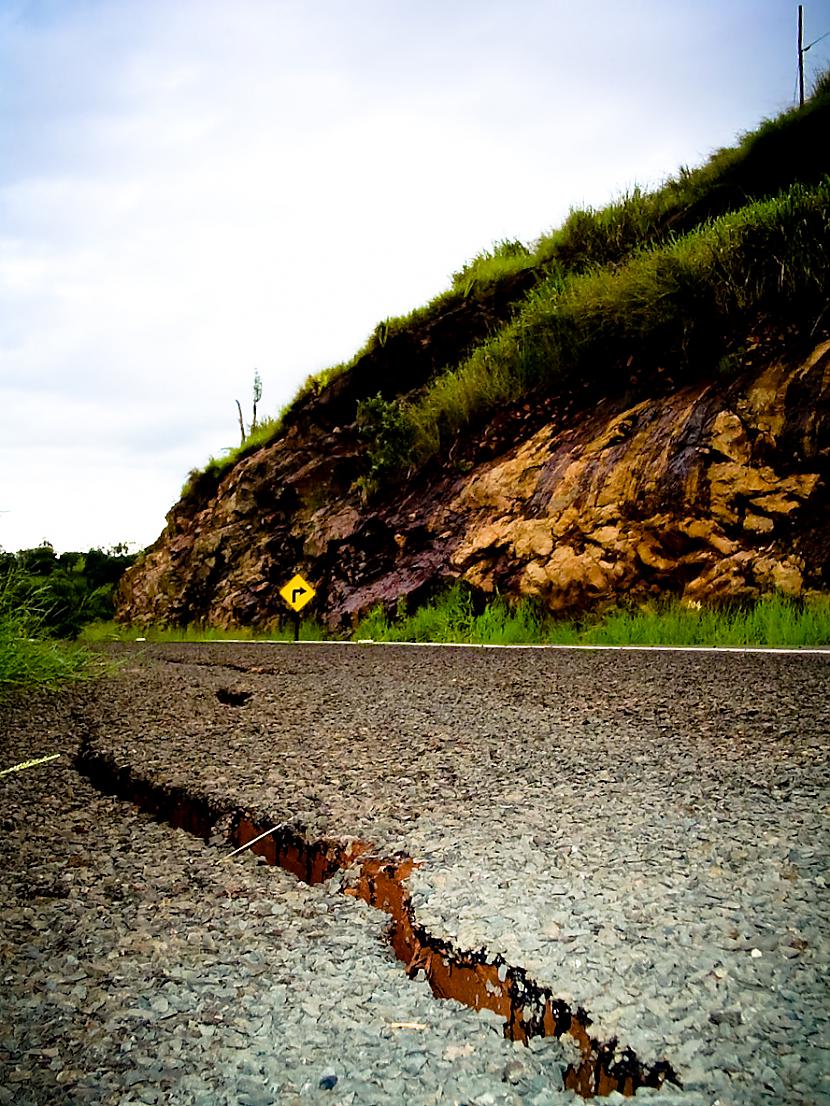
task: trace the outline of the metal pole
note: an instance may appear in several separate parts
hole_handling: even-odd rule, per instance
[[[254,838],[225,856],[224,859],[228,860],[262,840],[262,839],[279,830],[286,828],[291,823],[287,822],[283,822],[272,827]]]
[[[799,4],[798,9],[798,66],[799,88],[799,107],[803,107],[805,102],[804,91],[804,70],[803,57],[804,53],[803,44],[803,5]]]

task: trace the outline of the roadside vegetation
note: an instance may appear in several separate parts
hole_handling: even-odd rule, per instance
[[[72,552],[58,555],[50,544],[13,554],[0,551],[0,695],[19,688],[54,687],[69,681],[87,678],[101,667],[100,658],[74,643],[85,623],[92,619],[111,617],[114,607],[114,590],[120,575],[134,560],[123,545],[108,551],[92,549],[85,553]]]
[[[0,585],[4,590],[8,608],[37,613],[39,636],[75,640],[84,625],[92,621],[111,618],[114,612],[114,596],[117,583],[123,573],[135,560],[124,545],[118,545],[109,550],[91,549],[86,552],[69,552],[58,554],[49,543],[13,554],[0,551]]]
[[[294,641],[294,623],[287,621],[262,628],[241,627],[221,628],[207,625],[193,624],[182,627],[129,625],[109,620],[90,623],[81,631],[80,640],[86,644],[97,644],[115,642],[147,642],[152,644],[225,641],[229,640],[246,642],[267,641]],[[300,625],[300,641],[325,641],[327,636],[323,627],[315,619],[302,619]]]
[[[7,578],[0,582],[0,697],[18,689],[40,687],[55,687],[67,682],[88,677],[96,664],[89,653],[79,646],[50,638],[44,631],[44,609],[38,606],[38,595],[32,595],[22,604],[15,593],[13,579]]]
[[[239,446],[190,474],[185,495],[211,494],[222,477],[242,458],[276,439],[308,401],[344,376],[352,411],[366,445],[366,470],[358,485],[367,496],[407,476],[434,455],[444,456],[460,434],[471,433],[496,410],[536,394],[615,389],[634,392],[655,375],[670,371],[674,384],[701,372],[729,375],[738,372],[766,334],[813,341],[828,332],[830,189],[830,73],[821,74],[806,105],[765,122],[698,168],[683,167],[656,190],[636,188],[600,209],[572,210],[562,225],[529,244],[514,240],[500,241],[463,265],[453,276],[449,288],[408,315],[381,321],[353,358],[308,379],[293,403],[276,417],[258,424]]]
[[[613,645],[733,647],[783,647],[790,648],[830,646],[830,597],[822,596],[803,603],[775,595],[766,597],[751,605],[721,609],[689,607],[671,599],[650,609],[621,609],[582,621],[557,619],[531,600],[524,600],[512,605],[499,596],[482,606],[469,589],[458,584],[408,615],[401,604],[396,616],[390,617],[377,607],[360,621],[354,635],[356,639],[389,642],[434,642],[491,645],[553,644],[562,645]]]
[[[402,600],[393,615],[378,606],[361,618],[348,639],[358,642],[473,644],[478,645],[605,645],[805,648],[830,646],[830,596],[816,596],[801,602],[773,594],[749,605],[718,608],[686,606],[674,598],[642,609],[618,609],[580,619],[557,618],[536,601],[524,599],[512,604],[503,596],[484,597],[460,582],[408,613]],[[185,627],[132,626],[113,622],[95,622],[84,628],[80,641],[90,645],[112,642],[181,643],[223,641],[293,641],[293,623],[287,620],[265,628],[219,628],[196,624]],[[300,641],[342,640],[342,636],[330,634],[315,618],[301,619]]]

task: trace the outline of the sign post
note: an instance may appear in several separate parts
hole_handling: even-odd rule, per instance
[[[281,588],[279,593],[292,611],[294,618],[294,638],[295,642],[299,640],[300,622],[300,610],[315,597],[316,591],[301,575],[297,574]]]

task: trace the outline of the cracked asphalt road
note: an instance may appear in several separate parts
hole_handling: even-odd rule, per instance
[[[830,657],[805,655],[548,651],[321,646],[191,645],[127,649],[119,676],[52,703],[18,704],[6,710],[3,761],[85,742],[95,754],[154,782],[207,800],[216,809],[248,811],[264,821],[295,820],[310,837],[350,835],[370,839],[383,854],[401,850],[422,862],[411,883],[418,921],[460,949],[486,948],[589,1011],[602,1038],[615,1035],[649,1061],[665,1056],[682,1075],[685,1090],[658,1093],[666,1103],[814,1103],[827,1100],[830,1045],[826,965],[830,951],[830,909],[827,896]],[[79,1101],[136,1101],[199,1101],[202,1068],[182,1050],[143,1083],[140,1066],[106,1064],[118,1037],[110,1020],[96,1026],[97,1078],[85,1069],[84,1033],[66,1031],[74,1066],[65,1065],[60,1036],[32,1061],[17,1032],[50,973],[18,952],[27,944],[46,958],[51,930],[35,923],[71,902],[74,934],[101,934],[100,880],[65,881],[67,866],[93,848],[92,819],[134,820],[113,857],[107,834],[94,848],[119,872],[139,848],[142,877],[128,881],[128,901],[141,903],[141,887],[163,913],[189,901],[198,932],[211,936],[220,909],[206,888],[225,886],[201,858],[212,850],[181,834],[203,890],[195,891],[184,874],[165,895],[158,888],[165,831],[115,800],[98,796],[66,764],[0,779],[4,795],[4,912],[19,940],[4,940],[4,987],[17,1027],[0,1039],[0,1062],[14,1071],[84,1072],[64,1079]],[[397,1021],[441,1022],[413,1075],[391,1046],[360,1045],[342,1024],[316,1041],[326,1001],[291,1009],[289,1043],[258,1072],[209,1086],[213,1100],[242,1101],[239,1078],[265,1101],[391,1101],[402,1092],[406,1101],[572,1102],[556,1085],[559,1057],[502,1043],[489,1021],[423,995],[382,949],[376,917],[359,920],[360,938],[375,946],[392,1003],[417,1004]],[[300,891],[327,905],[316,952],[300,924],[291,947],[298,960],[328,947],[343,900],[334,886]],[[350,1017],[357,1027],[372,1008],[371,956],[360,954]],[[52,850],[50,884],[66,898],[31,893],[32,847]],[[53,827],[68,803],[79,835],[67,857]],[[303,1074],[345,1061],[334,1088],[293,1076],[293,1056]],[[293,919],[292,879],[272,872],[274,901]],[[171,1022],[134,1018],[157,1051]],[[146,971],[127,951],[125,977],[134,989],[148,985]],[[183,1013],[173,1002],[175,1016],[199,1033],[199,1004]],[[81,978],[49,991],[71,1005]],[[121,985],[106,976],[102,1012]],[[265,891],[239,893],[247,904],[267,901]],[[524,1065],[515,1082],[503,1072],[513,1062]],[[447,1044],[446,1012],[460,1035]],[[244,878],[262,880],[249,861]],[[255,1006],[257,975],[247,982]],[[228,895],[217,897],[226,922]],[[246,1030],[228,1026],[245,1043]]]

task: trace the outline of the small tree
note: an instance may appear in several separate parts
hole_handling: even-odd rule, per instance
[[[241,438],[241,444],[244,445],[246,438],[256,430],[257,426],[257,406],[261,399],[262,395],[262,384],[261,377],[257,369],[255,369],[253,385],[253,393],[252,416],[249,430],[246,432],[241,404],[238,399],[235,401],[237,406]]]
[[[262,382],[258,370],[255,370],[254,376],[253,391],[252,419],[250,432],[253,433],[257,426],[257,406],[262,396]]]

